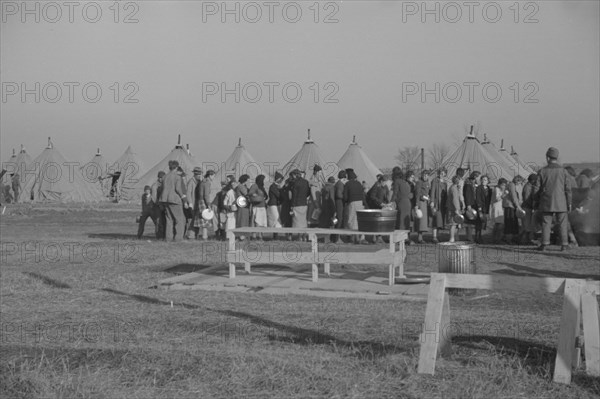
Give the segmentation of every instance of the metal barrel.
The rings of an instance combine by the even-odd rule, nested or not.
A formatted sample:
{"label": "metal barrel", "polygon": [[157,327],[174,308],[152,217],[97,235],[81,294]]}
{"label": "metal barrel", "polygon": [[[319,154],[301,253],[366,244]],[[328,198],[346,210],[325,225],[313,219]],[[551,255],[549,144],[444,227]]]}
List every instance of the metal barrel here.
{"label": "metal barrel", "polygon": [[[465,242],[446,242],[438,244],[438,271],[441,273],[464,274],[476,274],[475,245]],[[472,289],[449,289],[449,293],[464,295],[470,295],[474,294],[476,290]]]}

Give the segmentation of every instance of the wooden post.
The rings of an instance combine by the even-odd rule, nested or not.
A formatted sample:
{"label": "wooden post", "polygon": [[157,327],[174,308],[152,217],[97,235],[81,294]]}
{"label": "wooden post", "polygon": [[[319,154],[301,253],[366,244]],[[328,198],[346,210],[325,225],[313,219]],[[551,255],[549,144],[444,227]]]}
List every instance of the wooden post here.
{"label": "wooden post", "polygon": [[[235,234],[231,231],[227,231],[226,233],[228,241],[228,251],[230,252],[235,251]],[[233,262],[229,262],[229,278],[232,279],[236,277],[235,265]]]}
{"label": "wooden post", "polygon": [[572,279],[565,279],[565,285],[563,306],[555,366],[554,376],[553,380],[559,383],[570,384],[571,380],[572,368],[576,337],[581,309],[581,303],[582,285],[580,281]]}
{"label": "wooden post", "polygon": [[600,325],[598,309],[598,303],[595,295],[586,293],[581,296],[583,327],[586,368],[587,373],[592,376],[600,377]]}
{"label": "wooden post", "polygon": [[318,244],[317,235],[314,233],[309,233],[309,237],[311,241],[311,248],[313,256],[312,273],[312,281],[317,283],[318,279],[318,264],[315,262],[318,262]]}
{"label": "wooden post", "polygon": [[433,273],[431,278],[426,309],[425,320],[423,327],[423,331],[420,336],[420,353],[418,367],[418,373],[430,374],[434,374],[436,358],[440,352],[448,352],[449,341],[444,333],[445,328],[449,325],[450,320],[449,313],[449,298],[445,291],[446,285],[445,275]]}

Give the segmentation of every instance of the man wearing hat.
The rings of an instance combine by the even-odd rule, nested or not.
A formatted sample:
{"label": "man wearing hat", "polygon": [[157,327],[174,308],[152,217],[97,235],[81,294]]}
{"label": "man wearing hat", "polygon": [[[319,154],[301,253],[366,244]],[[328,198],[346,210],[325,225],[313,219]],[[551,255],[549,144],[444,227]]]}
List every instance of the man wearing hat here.
{"label": "man wearing hat", "polygon": [[171,160],[169,163],[170,172],[165,175],[163,185],[163,189],[160,198],[160,203],[165,207],[166,218],[165,231],[166,233],[165,240],[180,241],[183,237],[185,226],[185,221],[183,211],[183,206],[189,205],[185,191],[184,183],[182,178],[177,171],[179,164],[177,160]]}
{"label": "man wearing hat", "polygon": [[155,217],[155,234],[157,239],[165,239],[165,230],[166,218],[164,209],[161,205],[159,201],[160,197],[162,193],[163,184],[163,180],[165,175],[165,171],[159,171],[157,175],[157,180],[152,184],[151,189],[151,193],[152,201],[154,205],[153,210]]}
{"label": "man wearing hat", "polygon": [[546,153],[547,166],[541,169],[539,173],[538,210],[543,214],[542,229],[542,241],[538,249],[543,252],[546,246],[550,244],[550,234],[553,218],[560,227],[561,241],[561,251],[568,249],[567,218],[567,212],[571,211],[572,201],[571,185],[567,175],[568,172],[558,163],[559,152],[556,148],[550,147]]}
{"label": "man wearing hat", "polygon": [[[186,194],[188,199],[192,205],[196,204],[196,194],[197,188],[202,181],[202,169],[199,167],[194,167],[192,171],[193,175],[187,183],[186,188]],[[190,239],[194,239],[198,236],[199,228],[195,226],[195,214],[194,209],[187,208],[190,209],[190,213],[194,212],[194,214],[186,215],[187,225],[186,238]]]}

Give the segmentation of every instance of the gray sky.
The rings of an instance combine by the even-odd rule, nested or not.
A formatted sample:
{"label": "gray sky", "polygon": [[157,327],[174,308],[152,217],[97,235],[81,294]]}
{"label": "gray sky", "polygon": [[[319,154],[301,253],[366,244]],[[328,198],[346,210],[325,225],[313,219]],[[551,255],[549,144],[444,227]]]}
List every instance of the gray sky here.
{"label": "gray sky", "polygon": [[[113,2],[96,2],[103,13],[97,23],[88,22],[96,17],[95,7],[76,2],[71,23],[68,8],[60,1],[62,16],[57,16],[56,10],[39,2],[39,23],[35,22],[36,13],[23,15],[21,2],[2,1],[1,76],[3,87],[0,124],[2,160],[7,160],[13,147],[25,144],[30,154],[37,157],[50,137],[68,160],[88,161],[99,146],[110,161],[116,159],[131,143],[149,168],[172,148],[179,132],[200,161],[221,162],[230,154],[239,136],[257,160],[287,162],[302,144],[308,127],[327,161],[338,161],[354,135],[379,167],[392,166],[399,146],[414,145],[426,148],[436,142],[456,143],[468,125],[477,121],[498,146],[502,137],[527,161],[540,162],[548,145],[559,147],[563,162],[600,160],[599,3],[595,1],[552,1],[522,2],[517,16],[513,1],[475,2],[472,24],[467,6],[462,6],[460,19],[454,6],[438,2],[440,23],[435,22],[436,14],[421,15],[421,2],[365,1],[321,2],[316,24],[314,2],[273,2],[273,23],[269,22],[269,7],[257,1],[262,14],[256,23],[247,22],[256,16],[256,9],[239,2],[241,22],[235,23],[235,15],[221,15],[221,2],[160,1],[122,2],[116,24]],[[231,93],[222,101],[220,93],[212,95],[206,90],[225,84],[232,91],[239,81],[239,104]],[[421,89],[421,82],[433,91],[423,98],[406,90]],[[55,104],[56,86],[47,82],[56,82],[63,95]],[[102,96],[94,104],[95,86],[102,88]],[[69,82],[75,82],[72,104],[69,100]],[[257,86],[261,87],[262,97],[253,104]],[[22,82],[34,93],[22,96]],[[303,12],[298,22],[292,24],[297,8]],[[273,103],[269,102],[269,82],[273,82]],[[435,82],[439,82],[439,102],[435,103]],[[298,101],[293,103],[297,86],[303,91]],[[122,23],[126,16],[139,20],[135,23]],[[138,103],[124,103],[127,93]],[[89,82],[87,98],[81,88]],[[469,102],[469,83],[473,88],[473,98]],[[326,95],[338,103],[324,103]],[[494,103],[497,87],[503,91]],[[337,23],[323,23],[328,16]],[[281,90],[288,83],[287,98]],[[120,89],[115,103],[116,83]],[[463,96],[456,100],[459,86]],[[481,91],[487,83],[487,97]],[[437,2],[427,2],[433,10]]]}

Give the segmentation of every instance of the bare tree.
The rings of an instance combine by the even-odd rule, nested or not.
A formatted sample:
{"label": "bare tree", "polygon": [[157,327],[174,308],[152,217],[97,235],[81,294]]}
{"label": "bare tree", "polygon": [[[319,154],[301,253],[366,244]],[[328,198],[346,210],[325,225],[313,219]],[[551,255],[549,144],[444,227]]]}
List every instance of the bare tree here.
{"label": "bare tree", "polygon": [[407,146],[399,149],[398,153],[395,158],[399,162],[399,166],[404,170],[410,170],[417,171],[420,167],[420,150],[418,146],[410,147]]}
{"label": "bare tree", "polygon": [[429,159],[428,163],[430,168],[437,170],[441,167],[448,158],[450,154],[450,146],[445,143],[434,143],[428,151]]}

